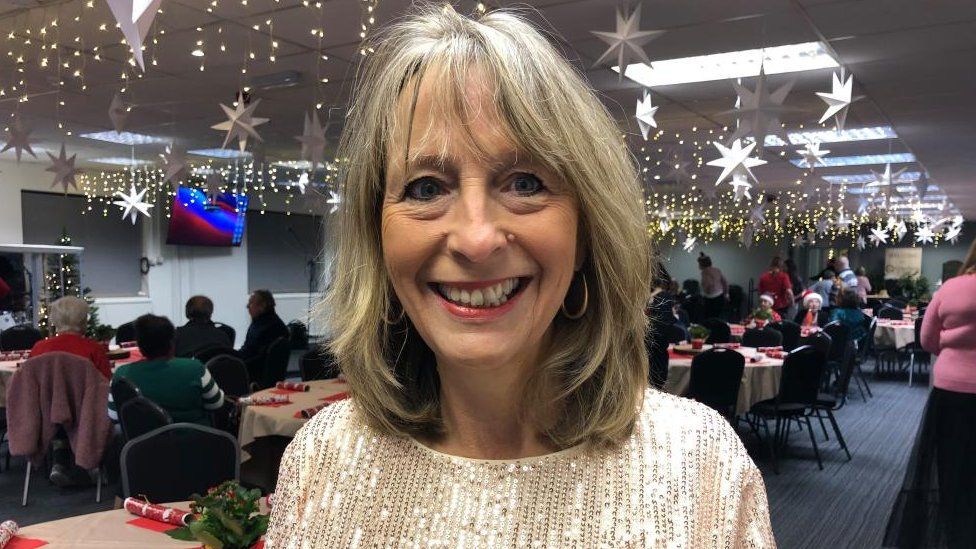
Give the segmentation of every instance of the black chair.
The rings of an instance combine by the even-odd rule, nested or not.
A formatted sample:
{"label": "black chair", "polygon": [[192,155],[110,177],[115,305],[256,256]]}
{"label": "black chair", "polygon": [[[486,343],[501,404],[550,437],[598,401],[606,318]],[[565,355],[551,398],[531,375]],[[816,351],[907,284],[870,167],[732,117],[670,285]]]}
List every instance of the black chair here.
{"label": "black chair", "polygon": [[710,318],[704,320],[701,324],[709,330],[709,335],[705,342],[709,344],[722,343],[731,342],[731,330],[728,324],[724,321],[718,318]]}
{"label": "black chair", "polygon": [[800,325],[789,320],[784,320],[769,325],[770,328],[774,329],[782,334],[782,345],[785,351],[790,352],[798,346],[801,335],[801,329]]}
{"label": "black chair", "polygon": [[323,346],[318,346],[317,348],[311,349],[302,355],[299,361],[299,370],[302,381],[307,381],[336,378],[340,373],[335,356],[329,350]]}
{"label": "black chair", "polygon": [[124,439],[129,441],[156,429],[173,423],[170,414],[156,403],[143,396],[139,396],[131,399],[119,409],[118,415]]}
{"label": "black chair", "polygon": [[768,328],[758,329],[753,328],[745,330],[742,340],[742,346],[747,347],[773,347],[783,345],[783,335],[777,330],[767,327]]}
{"label": "black chair", "polygon": [[799,345],[802,346],[812,346],[826,357],[830,355],[832,342],[831,337],[826,332],[820,331],[802,338],[801,339]]}
{"label": "black chair", "polygon": [[[814,413],[819,421],[826,440],[830,440],[823,422],[824,413],[830,422],[840,445],[850,461],[851,455],[833,412],[840,410],[846,402],[850,382],[853,376],[855,365],[855,347],[853,341],[847,341],[841,354],[840,370],[831,391],[818,394],[816,403],[814,407]],[[835,348],[839,345],[834,344]]]}
{"label": "black chair", "polygon": [[909,371],[909,387],[913,382],[913,378],[917,364],[920,376],[924,371],[923,366],[928,366],[930,363],[930,354],[921,347],[921,329],[923,318],[921,315],[915,320],[914,327],[914,341],[908,344],[900,350],[903,359],[907,357],[907,367]]}
{"label": "black chair", "polygon": [[116,410],[120,410],[127,403],[133,399],[141,396],[141,391],[132,381],[127,378],[121,377],[117,377],[112,380],[110,388],[110,393]]}
{"label": "black chair", "polygon": [[867,326],[866,335],[862,340],[854,342],[856,347],[854,374],[854,379],[862,398],[866,403],[865,392],[867,392],[867,396],[873,398],[873,395],[862,370],[861,366],[866,363],[869,357],[873,355],[874,342],[874,338],[877,327],[877,319],[866,317]]}
{"label": "black chair", "polygon": [[194,358],[205,364],[215,357],[225,355],[237,356],[236,351],[232,348],[220,346],[211,346],[196,352],[193,357]]}
{"label": "black chair", "polygon": [[[778,467],[776,463],[776,449],[787,446],[792,421],[797,421],[802,426],[805,422],[820,470],[824,469],[809,417],[817,403],[821,378],[827,357],[814,347],[804,345],[788,354],[784,360],[778,393],[775,398],[761,401],[753,405],[750,411],[752,429],[758,437],[757,421],[762,421],[774,467],[774,471],[778,473]],[[775,419],[775,435],[770,439],[768,419]]]}
{"label": "black chair", "polygon": [[118,345],[125,342],[131,342],[136,340],[134,322],[129,322],[121,325],[116,329],[115,340]]}
{"label": "black chair", "polygon": [[882,319],[902,320],[904,317],[903,310],[897,308],[890,305],[890,303],[887,303],[880,308],[875,316]]}
{"label": "black chair", "polygon": [[226,481],[239,479],[240,471],[239,444],[235,437],[220,430],[189,423],[176,423],[159,428],[127,442],[122,450],[121,459],[122,497],[143,496],[153,502],[185,501],[193,494],[204,494],[208,489]]}
{"label": "black chair", "polygon": [[289,338],[283,337],[279,337],[270,344],[265,353],[264,362],[264,367],[259,387],[261,389],[273,387],[276,383],[285,379],[291,351]]}
{"label": "black chair", "polygon": [[851,339],[849,328],[836,320],[827,324],[823,329],[824,333],[831,337],[831,345],[827,357],[827,370],[828,374],[832,374],[836,377],[840,375],[840,370]]}
{"label": "black chair", "polygon": [[669,361],[668,346],[667,342],[660,338],[655,336],[660,334],[649,329],[645,339],[645,345],[649,360],[649,374],[648,378],[650,386],[660,389],[664,387],[668,376]]}
{"label": "black chair", "polygon": [[222,354],[209,359],[205,365],[216,383],[227,396],[237,398],[250,394],[251,390],[249,376],[246,365],[243,360],[233,355],[227,354]]}
{"label": "black chair", "polygon": [[666,346],[668,344],[676,344],[687,339],[687,336],[684,330],[680,327],[674,324],[666,323],[658,323],[651,328],[656,331],[655,337],[655,341],[659,342]]}
{"label": "black chair", "polygon": [[723,348],[713,348],[694,357],[691,364],[689,386],[685,397],[694,399],[716,410],[732,423],[735,419],[737,402],[745,365],[745,359],[743,355],[735,351]]}
{"label": "black chair", "polygon": [[30,350],[39,341],[44,338],[39,330],[28,324],[23,324],[14,326],[0,332],[0,351],[15,351]]}
{"label": "black chair", "polygon": [[741,285],[730,285],[729,290],[729,299],[730,321],[737,322],[742,319],[742,305],[744,301],[745,293]]}
{"label": "black chair", "polygon": [[215,323],[215,327],[219,329],[227,335],[232,346],[235,344],[236,338],[236,330],[232,327],[228,325],[220,323]]}
{"label": "black chair", "polygon": [[893,307],[903,311],[906,308],[907,304],[906,302],[899,299],[890,299],[884,304],[887,306]]}

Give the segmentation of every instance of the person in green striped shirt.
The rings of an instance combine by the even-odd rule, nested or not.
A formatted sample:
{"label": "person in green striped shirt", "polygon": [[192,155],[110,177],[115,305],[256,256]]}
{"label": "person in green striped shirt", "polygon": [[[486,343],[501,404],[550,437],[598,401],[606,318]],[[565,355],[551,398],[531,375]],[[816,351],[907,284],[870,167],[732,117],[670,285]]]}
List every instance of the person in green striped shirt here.
{"label": "person in green striped shirt", "polygon": [[[188,422],[211,426],[210,411],[221,409],[224,403],[224,394],[203,364],[199,360],[174,357],[175,327],[167,317],[146,314],[136,319],[134,324],[137,344],[145,360],[121,366],[113,372],[113,381],[118,378],[127,378],[139,388],[143,396],[153,401],[167,411],[175,422]],[[108,414],[114,421],[118,421],[118,411],[110,394],[108,405]]]}

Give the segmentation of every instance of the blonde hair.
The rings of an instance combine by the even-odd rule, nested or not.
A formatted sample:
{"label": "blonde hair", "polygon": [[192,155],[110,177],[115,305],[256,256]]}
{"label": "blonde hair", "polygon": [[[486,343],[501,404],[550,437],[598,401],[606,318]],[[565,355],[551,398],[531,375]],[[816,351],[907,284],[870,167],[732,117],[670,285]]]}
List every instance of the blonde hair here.
{"label": "blonde hair", "polygon": [[[475,20],[458,14],[452,7],[423,5],[376,37],[374,49],[360,67],[338,155],[344,161],[343,208],[332,231],[335,256],[332,283],[321,308],[334,335],[329,345],[350,385],[358,409],[372,426],[386,433],[435,437],[443,434],[435,359],[397,303],[383,262],[380,220],[386,165],[404,159],[387,157],[394,137],[410,126],[421,80],[434,77],[442,104],[461,122],[465,121],[465,87],[472,73],[488,81],[501,120],[517,149],[547,166],[570,186],[580,209],[579,235],[586,255],[581,269],[589,288],[589,306],[583,318],[572,321],[556,315],[548,354],[526,384],[522,411],[557,448],[584,443],[616,444],[630,435],[647,382],[648,364],[644,341],[647,322],[642,306],[649,297],[651,245],[646,230],[641,190],[634,162],[613,119],[579,74],[528,21],[509,11],[495,11]],[[401,97],[414,99],[406,117],[396,107]]]}
{"label": "blonde hair", "polygon": [[50,322],[55,328],[58,333],[71,332],[78,333],[84,335],[87,329],[87,321],[90,308],[86,301],[80,298],[72,296],[65,296],[54,301],[50,307]]}
{"label": "blonde hair", "polygon": [[974,239],[970,247],[966,257],[961,266],[958,274],[959,276],[967,274],[976,274],[976,239]]}

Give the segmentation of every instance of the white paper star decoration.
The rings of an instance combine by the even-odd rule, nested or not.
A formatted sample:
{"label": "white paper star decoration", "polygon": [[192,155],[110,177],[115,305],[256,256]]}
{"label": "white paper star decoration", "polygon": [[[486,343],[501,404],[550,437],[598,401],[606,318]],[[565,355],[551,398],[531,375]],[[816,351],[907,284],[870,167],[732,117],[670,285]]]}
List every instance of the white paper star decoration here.
{"label": "white paper star decoration", "polygon": [[68,187],[71,186],[77,190],[76,176],[82,172],[74,166],[76,155],[74,154],[69,157],[66,156],[65,146],[62,142],[58,158],[49,152],[47,153],[52,163],[45,171],[52,172],[55,174],[51,187],[62,185],[64,192],[67,193]]}
{"label": "white paper star decoration", "polygon": [[307,185],[309,184],[309,172],[302,172],[296,184],[299,188],[301,194],[305,194]]}
{"label": "white paper star decoration", "polygon": [[880,227],[875,228],[871,228],[871,233],[869,236],[870,241],[877,247],[882,244],[886,244],[889,236],[887,232],[879,226]]}
{"label": "white paper star decoration", "polygon": [[773,92],[769,91],[766,74],[761,67],[756,83],[755,89],[751,91],[736,82],[732,83],[738,96],[737,108],[721,114],[732,114],[738,119],[738,128],[729,136],[730,141],[748,136],[754,136],[760,152],[763,150],[766,134],[782,135],[786,133],[779,119],[780,114],[794,110],[783,106],[786,97],[794,85],[794,81],[787,82]]}
{"label": "white paper star decoration", "polygon": [[655,118],[655,114],[659,107],[652,106],[651,96],[649,92],[645,90],[642,99],[638,99],[635,117],[637,120],[642,135],[645,141],[648,139],[648,134],[651,127],[657,128],[657,124]]}
{"label": "white paper star decoration", "polygon": [[330,214],[335,213],[338,209],[341,203],[341,198],[339,194],[335,191],[329,190],[329,197],[326,201],[326,203],[331,205]]}
{"label": "white paper star decoration", "polygon": [[853,84],[853,76],[848,76],[842,84],[840,74],[834,72],[832,83],[832,91],[828,93],[826,92],[816,92],[819,97],[827,104],[827,108],[818,123],[823,123],[832,116],[835,117],[835,123],[838,131],[843,130],[846,122],[846,118],[850,104],[861,97],[852,98]]}
{"label": "white paper star decoration", "polygon": [[616,32],[592,31],[590,32],[609,45],[609,47],[594,64],[594,67],[599,66],[616,56],[616,64],[619,68],[619,80],[621,81],[630,59],[635,58],[649,66],[651,62],[642,46],[666,32],[659,30],[639,30],[641,7],[639,3],[630,16],[625,16],[621,9],[616,12]]}
{"label": "white paper star decoration", "polygon": [[956,244],[960,236],[961,232],[961,226],[954,226],[948,227],[945,233],[943,239],[953,244]]}
{"label": "white paper star decoration", "polygon": [[108,113],[114,129],[117,134],[121,134],[123,131],[129,115],[131,108],[123,103],[120,93],[116,93],[111,101]]}
{"label": "white paper star decoration", "polygon": [[829,220],[826,218],[822,218],[815,223],[816,234],[819,236],[823,236],[827,231],[829,227]]}
{"label": "white paper star decoration", "polygon": [[316,110],[313,109],[311,115],[305,113],[303,134],[294,138],[302,143],[301,158],[311,162],[311,166],[310,170],[314,172],[318,166],[324,165],[326,142],[325,135],[326,131],[321,124]]}
{"label": "white paper star decoration", "polygon": [[935,235],[931,228],[927,225],[923,225],[916,228],[915,233],[915,239],[916,243],[922,244],[929,243],[933,243]]}
{"label": "white paper star decoration", "polygon": [[8,132],[8,139],[4,147],[0,152],[5,152],[10,149],[14,149],[18,164],[24,151],[25,151],[33,157],[38,158],[31,148],[30,137],[31,129],[24,126],[19,116],[9,127]]}
{"label": "white paper star decoration", "polygon": [[163,182],[170,182],[174,193],[177,192],[181,182],[186,175],[187,167],[187,163],[184,150],[173,145],[169,145],[160,156],[164,163],[164,173]]}
{"label": "white paper star decoration", "polygon": [[115,195],[121,199],[112,203],[123,208],[122,220],[129,217],[133,225],[136,223],[139,212],[149,218],[150,216],[149,209],[154,205],[143,202],[143,199],[148,190],[148,186],[137,192],[134,183],[132,183],[128,194],[121,191],[116,191]]}
{"label": "white paper star decoration", "polygon": [[732,179],[731,184],[733,188],[733,196],[735,202],[739,202],[742,198],[751,199],[750,189],[752,188],[752,184],[749,181],[745,173],[740,171],[737,171],[732,174]]}
{"label": "white paper star decoration", "polygon": [[719,234],[722,228],[721,222],[717,220],[713,220],[710,227],[712,234]]}
{"label": "white paper star decoration", "polygon": [[659,222],[659,227],[662,233],[667,233],[670,229],[671,228],[669,220],[665,217],[666,218],[661,218]]}
{"label": "white paper star decoration", "polygon": [[835,222],[835,226],[841,229],[848,229],[853,222],[848,216],[847,218],[843,206],[838,208],[838,218]]}
{"label": "white paper star decoration", "polygon": [[758,225],[764,224],[766,220],[765,215],[764,207],[761,203],[750,211],[750,220],[753,224]]}
{"label": "white paper star decoration", "polygon": [[758,182],[750,168],[766,164],[766,161],[756,158],[749,157],[756,147],[756,143],[750,143],[743,148],[741,140],[737,139],[732,142],[731,147],[727,147],[720,142],[713,142],[713,144],[719,151],[722,156],[721,158],[709,161],[707,165],[721,167],[723,170],[716,182],[716,186],[720,184],[729,176],[738,173],[744,176],[747,174],[753,180]]}
{"label": "white paper star decoration", "polygon": [[106,0],[108,5],[122,32],[127,44],[132,48],[134,58],[141,70],[145,71],[142,48],[143,42],[148,34],[149,30],[156,15],[162,0]]}
{"label": "white paper star decoration", "polygon": [[685,252],[691,253],[693,250],[697,240],[695,237],[687,237],[684,241],[682,246]]}
{"label": "white paper star decoration", "polygon": [[895,185],[899,176],[908,168],[903,168],[893,173],[892,172],[890,163],[885,165],[885,171],[880,173],[870,170],[875,178],[875,180],[866,184],[867,187],[890,187]]}
{"label": "white paper star decoration", "polygon": [[866,242],[864,237],[863,235],[859,235],[856,240],[855,244],[858,250],[864,250],[866,246]]}
{"label": "white paper star decoration", "polygon": [[796,248],[800,248],[806,245],[807,243],[806,239],[802,236],[795,236],[792,245],[792,247]]}
{"label": "white paper star decoration", "polygon": [[908,231],[906,223],[903,221],[898,221],[893,226],[888,227],[892,232],[891,234],[894,238],[893,244],[894,243],[901,241],[907,233]]}
{"label": "white paper star decoration", "polygon": [[818,165],[824,165],[823,156],[829,154],[830,150],[821,150],[819,141],[818,143],[807,143],[804,148],[797,152],[801,156],[804,163],[811,171]]}
{"label": "white paper star decoration", "polygon": [[662,180],[667,181],[672,181],[679,184],[688,181],[692,179],[691,175],[688,170],[692,163],[676,151],[672,151],[665,162],[669,170],[667,173],[662,176]]}
{"label": "white paper star decoration", "polygon": [[259,141],[263,141],[254,128],[269,121],[269,119],[254,116],[254,112],[261,99],[254,99],[248,106],[244,104],[243,94],[239,93],[234,110],[220,103],[220,105],[228,119],[211,127],[213,129],[227,132],[222,146],[224,149],[232,139],[237,138],[240,152],[245,151],[248,135]]}

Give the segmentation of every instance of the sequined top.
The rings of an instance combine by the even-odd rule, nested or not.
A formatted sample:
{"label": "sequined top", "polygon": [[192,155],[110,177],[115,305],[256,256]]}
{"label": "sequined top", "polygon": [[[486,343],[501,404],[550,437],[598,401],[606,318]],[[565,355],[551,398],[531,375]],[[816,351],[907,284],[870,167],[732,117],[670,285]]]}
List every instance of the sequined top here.
{"label": "sequined top", "polygon": [[730,425],[715,412],[696,402],[648,389],[633,435],[616,449],[599,450],[581,446],[542,456],[515,460],[477,460],[441,454],[411,439],[381,434],[364,424],[351,401],[339,402],[320,413],[301,429],[283,457],[266,545],[270,549],[353,547],[695,547],[774,547],[763,480]]}

